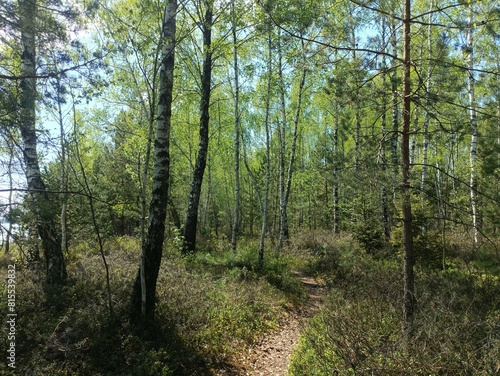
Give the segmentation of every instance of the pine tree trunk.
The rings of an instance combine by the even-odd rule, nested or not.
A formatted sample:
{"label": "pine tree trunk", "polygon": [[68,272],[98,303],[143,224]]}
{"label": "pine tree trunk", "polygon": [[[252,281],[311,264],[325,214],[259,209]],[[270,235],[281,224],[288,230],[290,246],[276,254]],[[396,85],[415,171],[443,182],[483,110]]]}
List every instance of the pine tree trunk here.
{"label": "pine tree trunk", "polygon": [[141,263],[133,289],[131,302],[132,306],[131,314],[134,321],[139,321],[139,316],[144,324],[150,323],[154,319],[156,292],[156,284],[161,263],[163,247],[167,209],[170,171],[170,154],[169,150],[172,107],[172,100],[175,59],[175,43],[177,0],[169,0],[165,10],[162,31],[162,36],[165,44],[161,61],[158,103],[158,116],[156,134],[154,145],[154,165],[152,189],[152,195],[149,212],[149,220],[147,234],[142,250]]}
{"label": "pine tree trunk", "polygon": [[203,24],[203,36],[204,60],[201,81],[200,125],[198,154],[193,174],[184,230],[184,242],[183,253],[195,252],[196,246],[196,240],[198,216],[198,211],[201,194],[202,183],[207,160],[209,139],[209,126],[210,118],[209,114],[211,87],[212,59],[211,35],[213,20],[212,9],[213,5],[211,1],[205,1],[206,9]]}
{"label": "pine tree trunk", "polygon": [[20,104],[19,119],[20,131],[23,142],[23,151],[25,166],[25,173],[32,206],[37,223],[37,229],[42,243],[46,264],[46,279],[48,284],[61,284],[65,282],[67,276],[64,258],[61,249],[61,243],[54,220],[55,214],[49,199],[44,182],[41,176],[40,171],[37,151],[36,120],[36,111],[35,107],[36,97],[36,38],[35,21],[37,14],[37,5],[36,0],[20,0],[19,5],[19,23],[21,32],[22,50],[20,74],[25,78],[20,81]]}

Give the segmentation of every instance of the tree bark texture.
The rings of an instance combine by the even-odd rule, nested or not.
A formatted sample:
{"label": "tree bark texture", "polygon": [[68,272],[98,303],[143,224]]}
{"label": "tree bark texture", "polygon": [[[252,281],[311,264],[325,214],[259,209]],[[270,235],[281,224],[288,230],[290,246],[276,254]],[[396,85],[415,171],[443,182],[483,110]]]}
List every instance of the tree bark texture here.
{"label": "tree bark texture", "polygon": [[21,32],[21,46],[22,50],[20,74],[23,78],[20,82],[20,96],[19,119],[20,131],[23,143],[23,154],[25,165],[25,173],[33,211],[37,222],[37,231],[42,243],[46,265],[46,281],[50,284],[61,284],[65,282],[67,276],[64,258],[62,253],[60,237],[57,232],[55,221],[55,213],[50,203],[44,182],[41,176],[37,151],[36,120],[36,98],[37,94],[36,85],[36,31],[34,21],[37,15],[37,5],[36,0],[19,0],[19,24]]}
{"label": "tree bark texture", "polygon": [[282,219],[283,234],[284,236],[283,241],[288,240],[289,234],[288,222],[287,209],[290,194],[291,190],[291,186],[293,175],[293,171],[295,159],[297,141],[298,133],[298,126],[300,117],[302,101],[302,97],[305,84],[306,74],[306,68],[304,67],[302,72],[301,79],[299,84],[299,88],[297,100],[297,107],[294,121],[294,125],[292,142],[288,168],[287,173],[287,179],[285,188],[284,197]]}
{"label": "tree bark texture", "polygon": [[233,251],[236,251],[239,221],[240,207],[240,121],[239,98],[239,94],[240,90],[239,83],[237,38],[235,5],[235,1],[233,0],[232,5],[232,18],[233,54],[235,88],[235,101],[234,105],[235,129],[234,135],[235,153],[234,155],[235,159],[235,165],[234,169],[235,177],[235,187],[234,210],[231,245]]}
{"label": "tree bark texture", "polygon": [[268,55],[267,68],[268,72],[265,108],[265,112],[266,154],[265,177],[265,188],[262,206],[262,224],[260,237],[259,252],[258,260],[260,265],[262,265],[264,260],[265,244],[265,237],[268,225],[267,217],[268,215],[269,199],[270,177],[271,173],[270,168],[270,144],[271,146],[269,117],[270,113],[271,84],[272,78],[272,39],[269,31],[268,40]]}
{"label": "tree bark texture", "polygon": [[161,263],[165,229],[170,171],[170,154],[169,150],[172,107],[172,98],[174,77],[175,55],[175,43],[177,0],[170,0],[166,6],[162,30],[165,46],[163,50],[161,59],[158,105],[158,116],[156,134],[154,144],[154,166],[152,188],[152,196],[149,211],[149,219],[146,239],[143,244],[140,268],[133,288],[132,299],[132,318],[136,319],[140,316],[144,324],[151,322],[154,318],[156,291],[156,284]]}
{"label": "tree bark texture", "polygon": [[279,227],[279,235],[278,248],[281,249],[284,243],[288,238],[288,229],[286,213],[285,196],[285,166],[286,144],[286,130],[287,122],[285,98],[285,86],[283,74],[282,49],[281,31],[279,31],[278,38],[278,70],[280,95],[281,121],[279,127],[279,139],[280,143],[279,158],[279,182],[278,180],[280,218]]}
{"label": "tree bark texture", "polygon": [[[387,109],[387,102],[385,94],[383,94],[382,99],[382,115],[381,122],[382,134],[382,138],[380,144],[380,151],[382,171],[386,172],[387,168],[386,147],[385,147],[387,135],[387,127],[386,129],[387,121],[386,111]],[[382,184],[381,193],[382,217],[383,221],[385,241],[390,241],[391,231],[390,214],[389,210],[388,195],[386,183],[385,182]],[[383,57],[384,61],[383,65],[384,71],[382,78],[385,87],[386,79],[386,75],[385,71],[386,67],[385,61],[385,57]],[[383,27],[385,28],[385,22]]]}
{"label": "tree bark texture", "polygon": [[475,88],[473,71],[474,65],[473,42],[473,12],[472,3],[468,3],[469,11],[467,35],[467,50],[468,54],[467,58],[468,62],[468,86],[469,108],[470,127],[471,131],[470,157],[470,192],[472,216],[473,237],[474,245],[477,246],[478,242],[479,227],[478,222],[478,211],[477,188],[477,141],[478,137],[477,118],[475,100]]}
{"label": "tree bark texture", "polygon": [[[391,158],[393,166],[394,173],[397,174],[398,172],[398,164],[399,164],[397,151],[398,147],[399,121],[399,107],[398,84],[399,78],[398,80],[397,69],[393,69],[393,73],[391,77],[392,105],[392,126],[391,149]],[[390,30],[391,34],[390,41],[393,51],[393,55],[397,57],[397,45],[396,26],[393,20],[390,26]]]}
{"label": "tree bark texture", "polygon": [[339,180],[340,161],[339,142],[339,119],[338,100],[335,96],[334,103],[335,108],[334,117],[333,144],[333,211],[333,230],[334,234],[340,234],[340,203]]}
{"label": "tree bark texture", "polygon": [[[426,80],[426,98],[427,110],[425,114],[423,129],[423,139],[422,162],[421,189],[421,199],[424,204],[426,200],[427,178],[428,167],[427,169],[428,159],[429,133],[430,115],[431,97],[430,99],[432,84],[432,68],[430,62],[429,65]],[[427,36],[428,50],[428,60],[431,61],[432,57],[432,17],[433,1],[431,1],[429,12]]]}
{"label": "tree bark texture", "polygon": [[410,174],[411,167],[410,162],[409,147],[410,143],[411,99],[410,73],[411,65],[411,39],[410,35],[411,21],[411,0],[405,0],[403,32],[404,37],[403,76],[403,118],[401,148],[402,174],[402,192],[403,200],[402,204],[403,226],[404,277],[404,316],[407,328],[411,328],[415,310],[416,302],[414,284],[414,269],[415,259],[413,243]]}
{"label": "tree bark texture", "polygon": [[212,1],[205,1],[206,8],[203,23],[203,39],[204,59],[201,83],[200,121],[199,142],[198,153],[193,174],[184,230],[184,245],[183,249],[184,253],[194,252],[196,248],[196,239],[198,219],[198,212],[204,173],[207,161],[209,138],[209,127],[210,117],[209,112],[211,88],[212,60],[211,40],[213,20]]}

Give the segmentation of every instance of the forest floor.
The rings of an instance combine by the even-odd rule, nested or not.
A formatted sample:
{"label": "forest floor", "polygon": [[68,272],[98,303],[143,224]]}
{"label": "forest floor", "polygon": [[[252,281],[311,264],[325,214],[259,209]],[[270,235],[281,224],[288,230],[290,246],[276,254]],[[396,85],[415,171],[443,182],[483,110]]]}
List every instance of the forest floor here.
{"label": "forest floor", "polygon": [[303,328],[308,319],[312,317],[320,308],[326,295],[326,288],[323,282],[297,271],[292,272],[302,283],[306,289],[308,298],[305,304],[292,308],[280,321],[279,328],[275,331],[264,336],[259,339],[244,353],[239,355],[230,361],[231,364],[215,373],[218,376],[282,376],[286,375],[291,356],[298,343]]}

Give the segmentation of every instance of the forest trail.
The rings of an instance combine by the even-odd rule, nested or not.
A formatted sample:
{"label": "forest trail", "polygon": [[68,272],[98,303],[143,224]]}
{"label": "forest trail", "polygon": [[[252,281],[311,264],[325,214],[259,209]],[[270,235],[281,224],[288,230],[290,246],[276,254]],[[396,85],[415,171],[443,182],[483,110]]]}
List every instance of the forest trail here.
{"label": "forest trail", "polygon": [[325,286],[314,278],[306,276],[299,272],[292,272],[303,283],[306,288],[308,296],[308,301],[302,306],[292,309],[285,318],[281,320],[279,329],[263,337],[256,341],[252,348],[231,362],[236,365],[228,369],[218,370],[214,375],[221,376],[282,376],[286,375],[287,370],[292,352],[296,348],[305,322],[315,314],[322,305],[326,292]]}

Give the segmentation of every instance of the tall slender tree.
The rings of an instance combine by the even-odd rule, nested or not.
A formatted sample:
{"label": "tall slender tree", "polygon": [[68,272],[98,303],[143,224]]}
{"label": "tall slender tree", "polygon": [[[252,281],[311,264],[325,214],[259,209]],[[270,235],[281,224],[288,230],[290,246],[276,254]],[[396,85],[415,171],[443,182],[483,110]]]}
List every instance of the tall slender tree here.
{"label": "tall slender tree", "polygon": [[473,1],[468,1],[467,43],[466,49],[467,53],[468,75],[468,82],[467,86],[469,103],[469,116],[471,136],[470,151],[469,160],[470,158],[470,195],[472,216],[473,238],[474,245],[477,246],[479,236],[478,211],[478,205],[477,190],[478,186],[477,177],[477,153],[478,133],[476,107],[474,68],[474,56],[473,33],[474,29],[473,8]]}
{"label": "tall slender tree", "polygon": [[36,59],[36,36],[37,32],[36,25],[38,5],[36,0],[19,0],[19,27],[21,35],[21,61],[20,74],[22,78],[20,82],[19,124],[23,145],[23,153],[25,165],[25,173],[33,211],[36,219],[38,233],[42,242],[46,266],[46,279],[49,284],[61,284],[65,282],[67,275],[64,257],[61,248],[61,242],[55,223],[55,214],[46,191],[46,187],[41,175],[37,150],[36,115],[37,80]]}
{"label": "tall slender tree", "polygon": [[271,164],[271,146],[270,123],[270,104],[271,94],[272,72],[272,43],[271,28],[269,24],[268,28],[267,43],[268,56],[267,57],[267,75],[265,101],[265,118],[264,122],[265,128],[265,150],[266,154],[265,167],[265,174],[264,195],[262,205],[262,222],[259,247],[259,257],[258,255],[259,264],[262,265],[264,260],[265,244],[265,238],[268,227],[269,192],[270,187],[271,173],[270,162]]}
{"label": "tall slender tree", "polygon": [[198,153],[192,179],[187,210],[186,219],[184,227],[184,253],[194,252],[196,248],[196,239],[198,220],[198,211],[205,168],[207,163],[209,140],[210,110],[210,106],[212,67],[212,38],[213,16],[213,0],[202,0],[205,9],[204,16],[201,25],[203,37],[203,50],[204,58],[202,70],[201,83],[200,117],[199,130],[199,138]]}
{"label": "tall slender tree", "polygon": [[411,67],[411,0],[405,0],[404,7],[403,32],[403,115],[401,145],[402,194],[403,198],[402,206],[403,222],[403,240],[404,262],[404,316],[408,328],[411,328],[414,316],[416,304],[414,281],[414,269],[415,259],[413,243],[412,219],[410,170],[411,172],[409,148],[410,144],[411,104],[411,83],[410,79]]}
{"label": "tall slender tree", "polygon": [[[388,132],[387,131],[387,97],[385,92],[387,77],[387,67],[386,56],[382,56],[382,96],[381,100],[382,104],[381,109],[382,112],[381,117],[382,138],[380,144],[380,151],[382,171],[386,173],[387,169],[386,144]],[[389,206],[388,187],[385,181],[382,185],[381,192],[382,215],[384,230],[384,234],[386,241],[389,241],[391,236],[391,227]],[[384,51],[387,43],[387,22],[385,17],[383,17],[382,20],[381,43]]]}
{"label": "tall slender tree", "polygon": [[280,222],[280,230],[278,248],[281,249],[283,245],[289,238],[289,230],[287,210],[291,189],[296,149],[298,133],[298,129],[302,106],[302,99],[305,83],[307,71],[305,60],[305,54],[304,41],[301,39],[302,55],[302,66],[300,79],[297,96],[296,109],[294,120],[291,147],[288,164],[288,167],[285,166],[286,152],[286,139],[287,117],[287,112],[285,96],[285,79],[283,71],[283,59],[281,30],[278,35],[278,69],[279,81],[280,103],[281,117],[279,133],[280,137],[279,188]]}
{"label": "tall slender tree", "polygon": [[237,24],[235,4],[235,0],[233,0],[231,6],[231,25],[233,41],[233,58],[234,80],[234,125],[235,129],[234,134],[234,161],[235,165],[234,169],[235,183],[234,213],[233,218],[232,233],[231,244],[233,251],[236,251],[237,245],[237,239],[240,216],[240,165],[240,91],[239,76],[238,53]]}
{"label": "tall slender tree", "polygon": [[154,166],[152,190],[152,197],[149,212],[149,219],[147,235],[142,247],[141,262],[132,293],[132,319],[137,320],[140,316],[142,323],[147,324],[154,318],[156,294],[156,285],[162,256],[167,208],[170,173],[170,131],[171,125],[175,59],[176,31],[177,0],[169,0],[165,8],[162,30],[162,38],[164,45],[161,56],[157,126],[154,147]]}
{"label": "tall slender tree", "polygon": [[428,157],[429,136],[430,112],[432,80],[432,66],[431,62],[432,58],[432,32],[433,10],[434,2],[431,0],[428,18],[427,35],[428,59],[428,65],[426,77],[425,92],[426,104],[427,110],[425,114],[423,128],[423,137],[422,160],[421,188],[421,197],[423,203],[426,199],[426,194],[425,192],[427,187]]}

